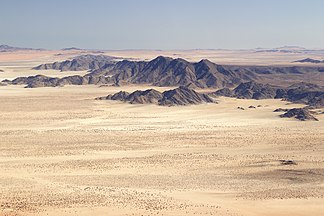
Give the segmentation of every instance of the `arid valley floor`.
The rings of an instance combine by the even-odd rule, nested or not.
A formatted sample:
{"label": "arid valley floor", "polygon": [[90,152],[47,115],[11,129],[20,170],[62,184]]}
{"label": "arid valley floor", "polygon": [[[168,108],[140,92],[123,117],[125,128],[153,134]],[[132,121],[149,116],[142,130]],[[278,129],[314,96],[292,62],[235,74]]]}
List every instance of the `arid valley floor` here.
{"label": "arid valley floor", "polygon": [[[27,89],[22,86],[0,86],[0,215],[135,215],[172,215],[289,216],[324,215],[324,115],[318,115],[319,121],[302,121],[281,118],[273,110],[280,108],[302,107],[302,104],[293,104],[279,99],[251,100],[220,97],[217,104],[208,104],[174,107],[165,107],[154,105],[137,105],[114,101],[99,101],[94,98],[123,90],[130,91],[152,88],[152,86],[132,85],[118,87],[87,85]],[[33,66],[53,60],[54,53],[28,55],[0,54],[1,79],[42,73],[30,70]],[[85,72],[62,72],[50,70],[43,74],[59,76],[70,74],[85,74]],[[293,160],[298,164],[288,165],[282,163],[283,160]],[[238,106],[247,108],[252,105],[258,108],[239,110]],[[153,87],[162,91],[171,87]]]}

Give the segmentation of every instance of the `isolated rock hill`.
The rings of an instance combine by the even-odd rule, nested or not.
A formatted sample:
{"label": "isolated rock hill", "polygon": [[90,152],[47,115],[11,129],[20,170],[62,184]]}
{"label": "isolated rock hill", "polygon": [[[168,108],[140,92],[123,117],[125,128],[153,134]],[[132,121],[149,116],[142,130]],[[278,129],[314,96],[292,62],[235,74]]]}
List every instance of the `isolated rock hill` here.
{"label": "isolated rock hill", "polygon": [[9,80],[3,80],[2,83],[5,83],[11,85],[26,85],[25,88],[29,88],[48,87],[52,87],[68,85],[84,85],[89,83],[88,79],[82,76],[77,75],[65,77],[63,78],[55,78],[49,77],[42,75],[35,75],[37,76],[21,77],[17,78],[11,81]]}
{"label": "isolated rock hill", "polygon": [[172,90],[166,91],[162,93],[153,89],[142,91],[138,90],[132,93],[121,91],[115,94],[104,97],[96,98],[99,100],[117,100],[131,103],[132,104],[155,104],[163,106],[189,105],[190,104],[214,103],[214,100],[206,94],[201,94],[187,87],[181,86],[180,87]]}
{"label": "isolated rock hill", "polygon": [[26,88],[45,87],[53,87],[58,86],[58,84],[59,78],[53,78],[41,75],[37,75],[35,76],[23,77],[19,77],[11,81],[9,80],[4,80],[1,82],[6,83],[12,85],[27,85]]}
{"label": "isolated rock hill", "polygon": [[68,60],[61,62],[57,62],[39,65],[39,66],[32,68],[35,70],[46,70],[51,69],[63,71],[72,71],[93,70],[106,67],[107,67],[107,65],[113,64],[113,58],[108,56],[102,55],[82,55],[77,57],[72,60]]}
{"label": "isolated rock hill", "polygon": [[276,109],[272,112],[286,112],[290,109],[279,108],[277,109]]}
{"label": "isolated rock hill", "polygon": [[295,84],[285,89],[263,84],[257,83],[251,81],[251,82],[242,83],[232,90],[228,89],[229,88],[224,88],[215,92],[214,95],[219,96],[234,97],[242,99],[271,99],[278,98],[285,99],[292,102],[298,103],[302,103],[310,105],[316,107],[324,107],[324,88],[317,85],[302,82],[302,83]]}
{"label": "isolated rock hill", "polygon": [[307,59],[298,60],[293,62],[300,63],[312,63],[316,64],[320,63],[324,63],[324,60],[320,61],[322,60],[310,59],[312,58],[305,58]]}
{"label": "isolated rock hill", "polygon": [[287,111],[287,112],[279,116],[282,118],[295,118],[302,121],[310,121],[308,120],[314,121],[318,121],[318,119],[314,117],[309,109],[305,108],[294,108]]}
{"label": "isolated rock hill", "polygon": [[63,48],[60,50],[65,51],[72,51],[70,50],[75,51],[73,50],[78,51],[83,50],[83,49],[75,47],[66,47],[68,48]]}

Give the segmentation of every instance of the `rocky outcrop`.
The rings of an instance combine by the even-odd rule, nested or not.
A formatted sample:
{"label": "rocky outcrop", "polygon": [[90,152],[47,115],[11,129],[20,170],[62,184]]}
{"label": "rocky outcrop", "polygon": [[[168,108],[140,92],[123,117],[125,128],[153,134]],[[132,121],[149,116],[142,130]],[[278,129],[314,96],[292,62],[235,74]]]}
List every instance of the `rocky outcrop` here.
{"label": "rocky outcrop", "polygon": [[159,92],[153,89],[149,89],[149,90],[142,91],[138,90],[132,93],[129,93],[122,91],[112,95],[108,95],[105,99],[110,100],[118,100],[131,103],[132,104],[149,104],[153,103],[154,104],[158,104],[159,100],[161,100],[163,97],[162,93]]}
{"label": "rocky outcrop", "polygon": [[134,104],[155,104],[163,106],[189,105],[190,104],[214,103],[213,99],[207,95],[198,93],[195,91],[186,87],[181,86],[181,87],[161,93],[153,89],[145,90],[147,91],[142,91],[138,90],[132,93],[129,93],[122,91],[112,95],[108,95],[107,97],[101,97],[96,99],[103,100],[117,100],[127,102]]}
{"label": "rocky outcrop", "polygon": [[224,89],[221,89],[215,92],[214,95],[228,97],[233,97],[235,96],[233,91],[231,89],[227,88],[222,88]]}
{"label": "rocky outcrop", "polygon": [[290,109],[279,108],[277,109],[276,109],[272,112],[286,112]]}
{"label": "rocky outcrop", "polygon": [[197,63],[191,63],[183,59],[176,59],[160,56],[148,62],[137,62],[124,60],[124,61],[116,63],[114,67],[107,68],[103,70],[97,70],[92,73],[98,74],[111,75],[115,83],[123,82],[140,84],[147,83],[153,84],[155,86],[183,86],[204,88],[213,87],[217,87],[232,86],[237,83],[238,79],[236,77],[235,73],[227,71],[221,66],[207,60],[203,60]]}
{"label": "rocky outcrop", "polygon": [[318,119],[313,116],[309,109],[305,108],[294,108],[287,111],[287,112],[279,116],[282,118],[295,118],[302,121],[310,121],[308,120],[314,121],[318,121]]}
{"label": "rocky outcrop", "polygon": [[41,75],[35,75],[37,76],[21,77],[17,78],[11,81],[7,80],[4,80],[5,83],[13,85],[27,85],[26,88],[46,87],[54,87],[59,85],[59,83],[58,83],[60,79],[58,78],[54,78]]}
{"label": "rocky outcrop", "polygon": [[279,160],[280,164],[285,166],[290,165],[297,165],[297,162],[293,160]]}
{"label": "rocky outcrop", "polygon": [[222,89],[215,92],[214,94],[218,96],[225,96],[234,97],[242,99],[257,99],[255,100],[264,99],[275,98],[277,94],[278,89],[267,84],[266,85],[254,82],[245,82],[247,83],[242,83],[235,88],[235,89],[231,90],[227,88]]}
{"label": "rocky outcrop", "polygon": [[198,104],[205,103],[213,103],[214,101],[212,98],[205,94],[201,94],[189,88],[181,86],[182,87],[180,87],[176,89],[163,92],[163,98],[159,101],[159,105],[164,105],[168,106],[179,105]]}
{"label": "rocky outcrop", "polygon": [[75,58],[71,60],[67,60],[62,62],[57,62],[39,65],[39,66],[32,68],[35,70],[46,70],[50,69],[64,71],[74,71],[93,70],[106,67],[107,67],[112,64],[113,64],[113,58],[108,56],[102,55],[83,55]]}
{"label": "rocky outcrop", "polygon": [[89,83],[89,80],[85,77],[77,75],[65,77],[63,78],[57,78],[49,77],[42,75],[35,75],[37,76],[21,77],[17,78],[11,81],[9,80],[4,80],[3,82],[8,84],[15,85],[27,85],[24,87],[29,88],[48,87],[52,87],[68,85],[84,85]]}
{"label": "rocky outcrop", "polygon": [[323,107],[324,105],[324,91],[323,87],[320,87],[317,85],[306,83],[301,83],[290,86],[288,90],[285,98],[289,101],[290,101],[298,103],[302,103],[307,104],[314,107]]}
{"label": "rocky outcrop", "polygon": [[276,95],[276,89],[272,87],[269,85],[265,85],[253,82],[248,82],[246,83],[242,83],[237,87],[235,88],[233,93],[237,98],[248,99],[258,99],[256,100],[263,99],[274,98]]}
{"label": "rocky outcrop", "polygon": [[229,88],[224,88],[215,92],[214,95],[219,96],[223,96],[234,97],[242,99],[257,99],[255,100],[264,99],[284,99],[291,102],[307,104],[314,107],[324,107],[324,88],[317,85],[302,82],[302,83],[295,84],[285,89],[253,82],[245,82],[247,83],[242,83],[232,90],[228,89]]}

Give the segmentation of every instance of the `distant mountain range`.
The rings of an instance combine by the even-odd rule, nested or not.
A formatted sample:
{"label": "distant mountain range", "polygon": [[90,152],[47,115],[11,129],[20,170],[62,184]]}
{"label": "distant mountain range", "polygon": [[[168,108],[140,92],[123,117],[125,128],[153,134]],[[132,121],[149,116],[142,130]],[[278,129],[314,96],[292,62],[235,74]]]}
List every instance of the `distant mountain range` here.
{"label": "distant mountain range", "polygon": [[[248,49],[194,49],[197,50],[242,50],[242,51],[246,50],[250,50],[258,52],[276,52],[291,53],[295,53],[314,52],[324,52],[324,48],[317,48],[311,49],[298,46],[281,46],[283,47],[271,48],[258,48],[252,49],[254,48]],[[45,50],[47,49],[37,48],[30,48],[16,47],[8,45],[2,44],[4,45],[0,45],[0,50],[13,50],[11,51],[18,50]],[[100,51],[100,49],[86,49],[75,47],[66,47],[59,50],[66,51],[74,51],[72,50],[78,51],[82,51],[93,50]],[[161,50],[154,50],[157,51],[163,51]],[[101,50],[102,51],[106,49]]]}
{"label": "distant mountain range", "polygon": [[0,52],[9,52],[16,51],[31,50],[45,50],[43,49],[39,49],[27,48],[15,47],[7,45],[0,45]]}
{"label": "distant mountain range", "polygon": [[268,48],[258,48],[257,47],[256,52],[261,52],[280,53],[306,53],[304,54],[311,53],[324,53],[324,49],[308,49],[303,47],[295,46],[284,46],[282,47],[266,49]]}
{"label": "distant mountain range", "polygon": [[308,58],[300,60],[298,60],[293,62],[300,63],[315,63],[316,64],[320,63],[324,63],[324,60],[319,60]]}

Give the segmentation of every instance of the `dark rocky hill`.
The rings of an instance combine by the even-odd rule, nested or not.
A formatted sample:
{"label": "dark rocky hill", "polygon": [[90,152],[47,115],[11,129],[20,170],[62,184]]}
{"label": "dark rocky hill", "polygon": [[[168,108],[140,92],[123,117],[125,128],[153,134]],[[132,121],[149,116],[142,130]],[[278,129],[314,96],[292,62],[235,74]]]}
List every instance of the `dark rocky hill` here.
{"label": "dark rocky hill", "polygon": [[9,80],[5,80],[1,82],[12,85],[27,85],[24,87],[29,88],[48,87],[52,87],[68,85],[83,85],[89,83],[89,81],[86,77],[75,75],[62,78],[55,78],[49,77],[42,75],[35,75],[37,76],[21,77],[17,78],[11,81]]}
{"label": "dark rocky hill", "polygon": [[287,112],[279,116],[282,118],[295,118],[302,121],[310,121],[308,120],[314,121],[318,121],[318,119],[314,117],[309,109],[305,108],[294,108],[287,111]]}
{"label": "dark rocky hill", "polygon": [[233,95],[234,95],[238,98],[251,99],[255,99],[259,100],[260,99],[275,98],[276,94],[276,89],[267,84],[266,85],[253,82],[248,82],[246,83],[242,83],[237,87],[234,90]]}
{"label": "dark rocky hill", "polygon": [[219,90],[215,92],[215,95],[219,96],[234,97],[242,99],[257,99],[257,100],[261,99],[265,99],[276,98],[278,88],[271,86],[267,84],[265,85],[251,81],[249,82],[242,83],[232,90],[225,88]]}
{"label": "dark rocky hill", "polygon": [[11,81],[9,80],[5,80],[1,82],[6,83],[12,85],[27,85],[26,88],[45,87],[54,87],[60,85],[58,84],[59,78],[54,78],[41,75],[35,75],[37,76],[21,77],[17,78]]}
{"label": "dark rocky hill", "polygon": [[287,88],[282,88],[271,86],[267,84],[266,85],[258,83],[250,82],[242,83],[232,90],[224,88],[213,93],[217,96],[235,97],[242,99],[268,99],[279,98],[287,100],[293,102],[298,103],[302,103],[310,105],[316,107],[324,107],[324,88],[317,85],[312,84],[308,83],[301,83],[295,84]]}
{"label": "dark rocky hill", "polygon": [[106,67],[111,64],[113,63],[113,58],[108,56],[100,55],[82,55],[77,57],[72,60],[68,60],[61,62],[57,62],[39,65],[39,66],[32,68],[35,70],[46,70],[51,69],[63,71],[76,71],[89,70],[93,70]]}
{"label": "dark rocky hill", "polygon": [[72,51],[70,50],[74,51],[74,50],[78,51],[83,50],[83,49],[75,47],[66,47],[68,48],[63,48],[60,50],[65,51]]}
{"label": "dark rocky hill", "polygon": [[92,75],[100,76],[105,75],[111,75],[112,79],[115,83],[137,83],[135,84],[149,83],[158,86],[186,86],[203,88],[212,87],[217,87],[232,86],[238,83],[240,79],[236,77],[235,73],[226,70],[221,66],[208,61],[209,60],[203,60],[197,63],[191,63],[183,59],[174,59],[160,56],[148,62],[137,62],[124,60],[124,61],[116,63],[115,66],[100,70],[93,71]]}
{"label": "dark rocky hill", "polygon": [[213,99],[207,95],[198,93],[195,91],[186,87],[181,86],[181,87],[161,93],[153,89],[151,89],[144,91],[139,90],[132,93],[122,91],[112,95],[108,95],[107,97],[101,97],[96,99],[103,100],[117,100],[127,102],[134,104],[155,104],[163,106],[187,105],[191,104],[214,103]]}
{"label": "dark rocky hill", "polygon": [[320,63],[324,63],[324,60],[320,61],[322,60],[310,59],[312,58],[305,58],[307,59],[298,60],[293,62],[300,63],[313,63],[317,64]]}
{"label": "dark rocky hill", "polygon": [[198,104],[205,103],[213,103],[214,101],[212,98],[205,94],[201,94],[189,88],[181,86],[182,87],[180,87],[176,89],[163,92],[163,98],[159,101],[159,105],[171,106],[176,105]]}

